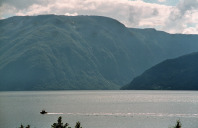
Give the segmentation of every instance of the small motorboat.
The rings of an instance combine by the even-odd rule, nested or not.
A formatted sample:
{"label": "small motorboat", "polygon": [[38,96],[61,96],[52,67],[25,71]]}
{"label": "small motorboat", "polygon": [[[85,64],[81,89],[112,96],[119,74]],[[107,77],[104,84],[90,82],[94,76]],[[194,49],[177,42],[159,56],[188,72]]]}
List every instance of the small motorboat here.
{"label": "small motorboat", "polygon": [[42,114],[46,114],[48,113],[44,110],[43,110],[39,113]]}

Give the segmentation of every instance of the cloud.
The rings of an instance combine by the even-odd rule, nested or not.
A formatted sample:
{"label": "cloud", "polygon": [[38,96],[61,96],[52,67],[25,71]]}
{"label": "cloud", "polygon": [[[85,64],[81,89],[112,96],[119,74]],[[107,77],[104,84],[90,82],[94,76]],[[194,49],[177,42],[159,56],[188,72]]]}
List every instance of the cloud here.
{"label": "cloud", "polygon": [[[82,0],[29,0],[31,1],[23,0],[18,0],[17,2],[13,0],[5,0],[0,3],[0,17],[8,17],[12,15],[30,15],[49,14],[66,15],[70,16],[81,15],[97,15],[110,17],[116,19],[128,27],[143,28],[149,27],[150,28],[157,28],[157,29],[173,33],[182,33],[189,32],[193,29],[196,33],[195,27],[198,23],[197,8],[197,0],[183,0],[175,7],[152,3],[147,3],[142,0]],[[166,2],[166,0],[158,0],[158,2]]]}
{"label": "cloud", "polygon": [[63,15],[70,16],[77,16],[79,14],[75,12],[76,13],[66,13]]}
{"label": "cloud", "polygon": [[195,27],[189,27],[185,29],[184,28],[183,34],[197,34],[198,32],[198,25]]}
{"label": "cloud", "polygon": [[129,14],[129,18],[127,26],[136,27],[136,26],[141,27],[160,27],[164,26],[164,19],[166,19],[169,14],[170,7],[162,5],[152,4],[140,2],[138,5],[136,3],[132,3],[132,6],[130,6]]}
{"label": "cloud", "polygon": [[198,8],[198,0],[180,0],[182,1],[178,4],[178,8],[183,15],[186,11],[196,9]]}
{"label": "cloud", "polygon": [[15,7],[17,10],[28,8],[30,6],[34,4],[44,5],[48,4],[49,0],[1,0],[0,2],[0,6],[1,6],[5,4]]}
{"label": "cloud", "polygon": [[190,33],[190,30],[194,30],[191,32],[194,33],[196,28],[192,27],[198,25],[198,0],[181,0],[179,4],[175,7],[172,10],[169,16],[166,20],[166,23],[164,27],[163,26],[163,30],[167,31],[171,33],[186,33],[186,32]]}
{"label": "cloud", "polygon": [[10,16],[14,16],[12,15],[15,14],[15,12],[17,12],[16,8],[7,4],[2,4],[0,7],[0,16],[2,19],[6,18]]}
{"label": "cloud", "polygon": [[18,11],[14,14],[19,15],[31,15],[48,14],[50,13],[63,15],[65,14],[69,14],[90,15],[98,15],[110,17],[114,18],[120,21],[130,27],[138,27],[138,26],[135,25],[144,25],[139,27],[145,27],[143,26],[146,24],[142,22],[146,21],[149,26],[155,25],[155,21],[149,21],[149,19],[153,19],[149,17],[156,17],[159,23],[160,19],[164,12],[161,11],[161,8],[166,8],[165,6],[154,4],[145,3],[141,1],[115,0],[88,0],[84,1],[80,0],[48,0],[48,4],[39,4],[42,3],[46,3],[41,1],[38,5],[38,1],[35,1],[35,3],[31,5],[30,3],[26,4],[20,9],[18,7],[20,6],[13,6],[13,2],[10,6],[10,7],[15,7]]}
{"label": "cloud", "polygon": [[166,0],[157,0],[160,2],[166,2]]}

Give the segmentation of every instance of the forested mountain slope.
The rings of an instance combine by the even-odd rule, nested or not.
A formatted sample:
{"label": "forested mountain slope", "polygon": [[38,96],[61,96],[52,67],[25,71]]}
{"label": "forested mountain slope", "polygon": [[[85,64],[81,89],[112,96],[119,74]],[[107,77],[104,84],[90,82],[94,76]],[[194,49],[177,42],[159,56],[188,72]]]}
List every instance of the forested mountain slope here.
{"label": "forested mountain slope", "polygon": [[162,62],[153,67],[146,71],[141,75],[135,78],[134,79],[129,85],[123,87],[122,89],[140,89],[144,90],[148,89],[153,90],[157,89],[168,90],[198,90],[198,78],[197,80],[198,74],[198,52],[190,54],[174,59],[170,59]]}
{"label": "forested mountain slope", "polygon": [[39,15],[41,16],[17,16],[6,19],[0,20],[0,90],[48,90],[71,89],[117,89],[121,86],[130,82],[133,78],[141,73],[145,70],[165,59],[171,58],[186,54],[194,51],[198,51],[198,35],[173,35],[151,29],[134,29],[128,28],[119,22],[111,18],[96,16],[74,16]]}

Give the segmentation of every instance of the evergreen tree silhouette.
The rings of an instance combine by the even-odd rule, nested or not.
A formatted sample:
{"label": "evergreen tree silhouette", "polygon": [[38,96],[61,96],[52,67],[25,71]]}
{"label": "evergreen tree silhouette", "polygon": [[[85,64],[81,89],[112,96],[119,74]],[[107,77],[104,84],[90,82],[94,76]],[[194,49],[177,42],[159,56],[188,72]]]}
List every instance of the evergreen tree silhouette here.
{"label": "evergreen tree silhouette", "polygon": [[180,120],[178,120],[174,128],[181,128],[181,124]]}
{"label": "evergreen tree silhouette", "polygon": [[66,123],[64,126],[62,122],[62,117],[60,116],[57,121],[57,123],[55,123],[50,127],[55,128],[68,128],[66,127],[70,124]]}
{"label": "evergreen tree silhouette", "polygon": [[78,121],[77,123],[76,121],[76,125],[75,128],[82,128],[81,125],[82,124]]}

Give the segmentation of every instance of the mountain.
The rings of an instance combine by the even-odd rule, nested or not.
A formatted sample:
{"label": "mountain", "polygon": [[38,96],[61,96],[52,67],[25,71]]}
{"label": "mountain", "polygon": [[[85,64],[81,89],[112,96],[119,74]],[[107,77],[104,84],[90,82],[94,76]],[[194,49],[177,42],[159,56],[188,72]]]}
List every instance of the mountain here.
{"label": "mountain", "polygon": [[6,19],[0,20],[0,61],[0,90],[50,90],[73,89],[119,89],[122,85],[126,85],[128,83],[135,77],[152,66],[166,59],[172,58],[193,52],[198,51],[198,35],[192,35],[170,34],[152,29],[136,29],[128,28],[116,20],[107,17],[95,16],[68,16],[46,15],[40,15],[38,16],[16,16]]}
{"label": "mountain", "polygon": [[198,52],[197,52],[195,53],[194,53],[179,57],[175,59],[169,59],[162,62],[144,72],[143,74],[135,78],[134,79],[129,85],[123,87],[122,89],[127,89],[148,90],[146,89],[153,90],[159,90],[157,89],[166,90],[198,90],[198,78],[197,80],[198,72]]}

